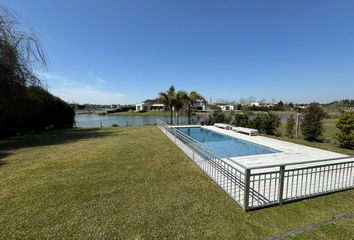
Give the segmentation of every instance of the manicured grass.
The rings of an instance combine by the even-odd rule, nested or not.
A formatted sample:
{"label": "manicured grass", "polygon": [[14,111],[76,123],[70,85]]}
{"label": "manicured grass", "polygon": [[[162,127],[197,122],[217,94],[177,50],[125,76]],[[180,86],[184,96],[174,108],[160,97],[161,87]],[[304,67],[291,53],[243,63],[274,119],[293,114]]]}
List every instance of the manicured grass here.
{"label": "manicured grass", "polygon": [[323,122],[324,131],[323,136],[323,140],[320,142],[311,142],[304,140],[300,131],[299,137],[298,139],[294,138],[290,138],[286,136],[285,123],[281,123],[279,130],[281,134],[281,136],[275,136],[265,135],[265,136],[274,138],[286,141],[292,142],[322,149],[340,153],[350,155],[354,155],[354,150],[347,149],[341,148],[338,146],[338,142],[336,140],[336,135],[340,131],[335,127],[337,120],[332,118],[330,119],[324,119]]}
{"label": "manicured grass", "polygon": [[307,239],[330,240],[337,239],[353,239],[354,237],[354,219],[343,219],[331,224],[326,225],[312,231],[307,232],[299,234],[290,238],[291,239],[296,239],[300,240]]}
{"label": "manicured grass", "polygon": [[[354,209],[354,190],[346,191],[275,207],[249,212],[245,212],[225,193],[212,182],[207,176],[155,127],[119,127],[112,128],[56,131],[9,139],[0,141],[0,239],[114,239],[259,239],[285,232],[297,227],[329,219],[333,215],[343,213],[352,213]],[[352,236],[353,221],[342,220],[347,227],[337,226],[326,226],[324,230],[307,233],[306,238],[320,237],[336,238],[332,236]]]}

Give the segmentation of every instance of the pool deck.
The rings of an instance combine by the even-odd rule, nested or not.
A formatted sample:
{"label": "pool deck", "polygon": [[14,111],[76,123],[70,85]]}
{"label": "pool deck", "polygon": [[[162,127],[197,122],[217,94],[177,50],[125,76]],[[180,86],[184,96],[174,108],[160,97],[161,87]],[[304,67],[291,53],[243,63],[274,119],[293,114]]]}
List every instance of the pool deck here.
{"label": "pool deck", "polygon": [[301,162],[306,162],[314,160],[324,160],[328,159],[345,158],[345,159],[334,160],[332,161],[327,161],[328,164],[336,162],[344,162],[350,160],[354,160],[354,158],[347,158],[344,157],[349,157],[346,155],[297,144],[279,140],[261,136],[251,136],[235,132],[236,131],[222,129],[212,126],[203,126],[201,127],[210,130],[233,137],[234,137],[271,148],[272,148],[281,152],[276,153],[266,154],[247,156],[227,158],[223,159],[232,165],[239,167],[234,162],[237,162],[244,166],[248,168],[259,167],[263,167],[273,165],[299,163],[293,167],[314,166],[321,164],[324,164],[324,162],[307,164],[301,164]]}

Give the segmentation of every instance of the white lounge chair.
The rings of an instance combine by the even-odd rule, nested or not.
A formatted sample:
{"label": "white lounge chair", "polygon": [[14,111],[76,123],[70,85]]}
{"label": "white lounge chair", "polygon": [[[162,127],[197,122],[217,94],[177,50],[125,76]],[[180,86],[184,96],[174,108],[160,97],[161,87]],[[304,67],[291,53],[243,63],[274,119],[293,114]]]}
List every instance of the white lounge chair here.
{"label": "white lounge chair", "polygon": [[240,133],[245,133],[250,135],[248,136],[255,136],[259,135],[259,133],[257,129],[254,129],[242,127],[233,127],[232,130]]}
{"label": "white lounge chair", "polygon": [[221,128],[228,130],[232,130],[232,126],[227,124],[221,123],[214,123],[215,128],[216,127]]}

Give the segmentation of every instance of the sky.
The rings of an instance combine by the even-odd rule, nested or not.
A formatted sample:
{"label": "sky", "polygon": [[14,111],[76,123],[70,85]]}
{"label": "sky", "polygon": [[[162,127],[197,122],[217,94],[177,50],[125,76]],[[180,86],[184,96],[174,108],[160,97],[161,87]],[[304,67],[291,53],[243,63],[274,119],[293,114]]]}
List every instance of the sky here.
{"label": "sky", "polygon": [[2,0],[0,5],[13,11],[21,22],[35,31],[44,47],[49,64],[48,69],[38,69],[38,74],[46,83],[49,91],[69,102],[107,104],[121,104],[136,103],[149,98],[156,98],[159,92],[167,90],[171,86],[188,91],[196,90],[207,99],[218,99],[237,100],[250,97],[282,100],[286,102],[329,102],[337,99],[354,98],[354,0],[296,0],[252,0],[248,1],[228,0],[129,0],[125,1],[113,0],[92,1],[82,0],[63,0],[59,1],[39,0]]}

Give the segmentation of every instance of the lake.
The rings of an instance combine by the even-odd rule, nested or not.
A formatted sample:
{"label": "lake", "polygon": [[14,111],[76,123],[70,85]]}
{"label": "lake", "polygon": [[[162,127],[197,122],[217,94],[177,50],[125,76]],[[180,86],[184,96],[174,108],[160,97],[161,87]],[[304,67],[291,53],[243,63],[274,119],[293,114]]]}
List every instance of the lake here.
{"label": "lake", "polygon": [[[156,125],[156,120],[159,119],[166,122],[170,122],[170,116],[130,116],[108,115],[86,114],[76,114],[75,118],[76,126],[81,128],[100,127],[101,125],[104,127],[110,127],[114,124],[121,126],[139,126],[152,125]],[[178,124],[188,124],[188,116],[179,116]],[[205,117],[201,116],[191,116],[191,123],[198,123]],[[177,117],[173,117],[174,124],[177,123]]]}
{"label": "lake", "polygon": [[[82,128],[86,128],[99,127],[101,126],[106,127],[110,127],[114,124],[121,126],[136,126],[155,125],[158,118],[168,123],[170,122],[170,116],[129,116],[109,115],[87,114],[76,114],[75,119],[77,127]],[[188,124],[188,116],[180,116],[178,120],[175,116],[173,119],[174,124]],[[203,120],[207,116],[192,115],[191,122],[195,124]],[[286,121],[289,116],[281,116],[281,121]]]}

